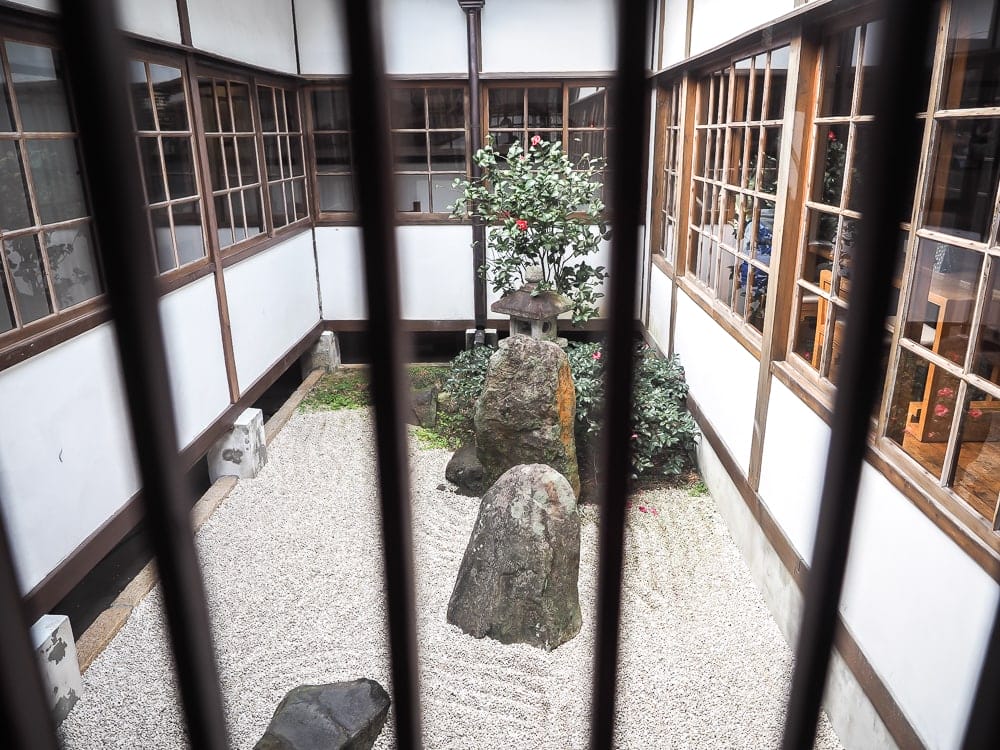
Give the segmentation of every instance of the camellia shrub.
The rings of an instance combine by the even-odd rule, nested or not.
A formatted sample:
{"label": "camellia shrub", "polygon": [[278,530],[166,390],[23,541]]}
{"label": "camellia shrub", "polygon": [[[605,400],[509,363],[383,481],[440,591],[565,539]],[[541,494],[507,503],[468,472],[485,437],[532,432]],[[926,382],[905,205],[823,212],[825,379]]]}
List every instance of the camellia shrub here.
{"label": "camellia shrub", "polygon": [[[635,351],[635,376],[632,415],[631,462],[633,478],[651,475],[679,476],[691,467],[691,455],[696,446],[698,427],[684,404],[688,389],[678,357],[663,358],[643,344]],[[603,380],[603,347],[598,343],[569,343],[567,352],[576,390],[576,416],[575,435],[579,460],[586,461],[596,457],[602,426],[604,403]],[[461,435],[451,432],[454,437],[467,441],[474,435],[473,416],[475,401],[482,391],[489,358],[497,349],[490,347],[480,347],[460,353],[453,362],[451,374],[444,387],[450,396],[453,409],[448,426],[449,430],[462,429]]]}
{"label": "camellia shrub", "polygon": [[578,163],[572,163],[559,142],[548,142],[534,135],[526,152],[516,140],[505,155],[494,149],[492,143],[476,152],[473,159],[482,171],[482,177],[472,180],[456,179],[454,185],[463,192],[451,211],[454,218],[481,218],[489,227],[487,263],[479,272],[492,280],[493,291],[505,294],[519,288],[525,282],[524,271],[534,265],[541,269],[542,280],[535,287],[536,292],[552,290],[564,294],[573,304],[571,321],[575,324],[589,320],[598,314],[597,300],[603,296],[599,289],[607,275],[604,267],[591,265],[586,259],[596,252],[602,239],[609,237],[608,227],[603,218],[604,206],[600,194],[603,160],[584,154]]}

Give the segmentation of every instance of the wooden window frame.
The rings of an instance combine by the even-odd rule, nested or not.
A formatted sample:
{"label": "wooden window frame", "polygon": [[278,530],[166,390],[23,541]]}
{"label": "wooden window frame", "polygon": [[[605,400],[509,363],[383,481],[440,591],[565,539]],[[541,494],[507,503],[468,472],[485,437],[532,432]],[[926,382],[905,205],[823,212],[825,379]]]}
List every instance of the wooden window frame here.
{"label": "wooden window frame", "polygon": [[[354,173],[354,157],[350,139],[350,129],[322,129],[317,127],[314,100],[314,93],[328,91],[342,92],[346,97],[347,85],[345,81],[334,81],[327,83],[311,83],[304,91],[306,126],[306,147],[307,171],[315,218],[317,225],[357,225],[360,221],[357,209],[357,195],[353,177]],[[348,138],[349,150],[349,170],[344,172],[320,171],[317,159],[316,137],[325,135],[343,135]],[[320,185],[320,178],[327,175],[344,176],[351,178],[353,210],[347,211],[327,211],[322,208]]]}
{"label": "wooden window frame", "polygon": [[[294,87],[278,85],[269,81],[257,80],[253,95],[257,97],[259,110],[262,91],[269,91],[275,108],[275,127],[273,131],[264,130],[261,116],[261,127],[264,146],[263,176],[269,197],[270,221],[275,233],[302,221],[311,219],[311,207],[306,164],[305,131],[304,110],[298,90]],[[290,204],[293,210],[292,219],[277,227],[274,221],[275,196],[271,194],[274,186],[281,186],[286,219]],[[266,155],[268,138],[274,138],[278,148],[279,176],[274,180],[269,175]],[[300,217],[295,209],[294,190],[296,182],[300,185],[304,213]],[[297,129],[292,130],[288,116],[288,106],[289,94],[296,109]],[[297,138],[301,172],[297,174],[291,157],[295,150],[288,145]],[[278,92],[282,92],[285,125],[283,129],[277,112]]]}
{"label": "wooden window frame", "polygon": [[[656,85],[654,159],[653,167],[652,204],[654,213],[650,218],[652,222],[650,261],[662,266],[667,275],[673,277],[681,245],[681,198],[684,175],[685,129],[685,105],[686,87],[682,77]],[[670,223],[674,227],[672,236],[667,231],[667,227]]]}
{"label": "wooden window frame", "polygon": [[[170,224],[175,257],[178,263],[174,268],[159,272],[159,287],[167,292],[211,272],[211,263],[204,177],[200,168],[199,154],[203,146],[195,124],[193,90],[185,57],[145,46],[130,49],[129,56],[130,61],[143,63],[148,70],[149,65],[160,65],[178,69],[181,75],[189,127],[184,131],[163,131],[158,128],[158,119],[154,121],[157,127],[152,131],[140,131],[133,112],[138,157],[143,183],[146,216],[151,238],[151,248],[156,254],[156,245],[151,220],[151,209],[193,203],[199,206],[204,254],[201,258],[182,264],[176,254],[176,236],[172,217]],[[196,184],[196,195],[162,201],[152,204],[148,200],[145,169],[138,143],[142,137],[156,137],[158,142],[164,133],[171,137],[188,136],[191,146],[192,165]],[[158,148],[163,175],[167,176],[161,144]],[[151,81],[147,78],[147,85],[152,102]],[[154,105],[154,118],[158,117]]]}
{"label": "wooden window frame", "polygon": [[[76,106],[67,84],[63,89],[66,105],[74,128],[66,131],[25,131],[21,129],[20,107],[12,85],[7,95],[13,130],[0,133],[0,139],[14,142],[23,171],[26,203],[32,219],[32,225],[9,231],[0,230],[0,270],[9,294],[14,326],[0,334],[0,370],[19,362],[51,345],[49,341],[62,341],[106,320],[105,308],[104,273],[98,253],[93,253],[93,264],[100,288],[96,295],[76,304],[60,307],[53,285],[49,255],[41,240],[44,232],[78,226],[90,226],[91,242],[96,243],[96,233],[93,228],[92,203],[86,165],[76,143],[79,137],[75,124],[77,120]],[[26,142],[30,140],[69,140],[73,142],[80,174],[81,189],[87,213],[83,216],[57,222],[43,222],[39,214],[37,193],[29,161]],[[26,236],[36,237],[41,261],[44,268],[51,312],[31,322],[21,324],[18,302],[10,282],[13,278],[3,244],[8,240]],[[62,55],[61,46],[56,36],[41,29],[29,29],[0,24],[0,63],[5,80],[13,83],[7,53],[6,42],[48,47]],[[72,72],[67,69],[61,71],[67,83]]]}

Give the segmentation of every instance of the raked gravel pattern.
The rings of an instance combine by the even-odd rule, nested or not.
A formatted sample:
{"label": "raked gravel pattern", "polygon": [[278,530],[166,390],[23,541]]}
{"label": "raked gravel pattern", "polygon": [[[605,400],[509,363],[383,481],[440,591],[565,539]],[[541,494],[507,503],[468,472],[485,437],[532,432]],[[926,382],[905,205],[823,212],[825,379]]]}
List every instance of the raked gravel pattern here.
{"label": "raked gravel pattern", "polygon": [[[370,677],[390,690],[379,520],[370,417],[367,411],[297,413],[270,446],[269,463],[256,480],[242,480],[196,537],[206,582],[232,746],[252,749],[284,694],[294,686]],[[778,746],[792,657],[711,501],[674,488],[636,492],[629,511],[623,598],[623,634],[616,745],[622,748],[769,748]],[[478,501],[439,489],[450,452],[421,449],[410,439],[421,690],[425,747],[467,749],[586,748],[595,621],[597,514],[593,507],[582,508],[580,587],[583,627],[577,637],[550,653],[528,646],[473,639],[445,621],[446,606],[478,509]],[[85,696],[60,728],[65,748],[183,748],[187,745],[171,669],[159,589],[153,589],[84,677]],[[841,747],[824,715],[816,748]],[[375,747],[394,747],[391,717]]]}

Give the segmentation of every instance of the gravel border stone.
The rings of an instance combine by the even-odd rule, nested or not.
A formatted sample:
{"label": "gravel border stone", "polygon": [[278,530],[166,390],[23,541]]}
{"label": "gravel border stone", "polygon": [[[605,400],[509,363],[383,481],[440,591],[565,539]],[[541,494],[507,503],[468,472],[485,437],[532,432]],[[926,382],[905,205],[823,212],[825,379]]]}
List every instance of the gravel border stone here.
{"label": "gravel border stone", "polygon": [[[233,748],[253,748],[278,704],[291,687],[369,677],[390,689],[379,521],[370,415],[365,411],[295,413],[270,445],[269,463],[256,479],[242,480],[197,533]],[[627,531],[617,746],[627,748],[766,748],[779,745],[792,657],[709,496],[696,497],[678,489],[642,490],[632,498]],[[478,509],[478,500],[439,489],[450,452],[419,449],[410,441],[421,689],[426,747],[467,749],[584,748],[587,740],[595,623],[597,510],[587,505],[581,509],[581,634],[552,652],[469,637],[445,621],[448,600]],[[186,747],[158,587],[135,607],[129,620],[84,675],[84,696],[59,729],[66,749]],[[841,747],[824,715],[816,748]],[[375,748],[394,747],[391,717]]]}

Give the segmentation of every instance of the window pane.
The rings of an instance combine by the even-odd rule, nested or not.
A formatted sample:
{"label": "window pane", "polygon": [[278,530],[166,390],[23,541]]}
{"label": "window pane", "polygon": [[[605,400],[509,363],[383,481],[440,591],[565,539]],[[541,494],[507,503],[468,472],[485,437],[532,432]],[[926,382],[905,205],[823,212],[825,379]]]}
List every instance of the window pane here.
{"label": "window pane", "polygon": [[858,233],[858,220],[843,217],[841,221],[838,242],[836,269],[837,275],[835,286],[837,296],[846,301],[849,297],[852,269],[855,262],[856,244]]}
{"label": "window pane", "polygon": [[464,98],[464,90],[459,88],[437,88],[427,90],[429,123],[430,129],[445,129],[449,128],[464,129],[465,125]]}
{"label": "window pane", "polygon": [[451,207],[462,194],[462,191],[453,187],[453,181],[459,175],[451,174],[449,175],[436,175],[432,176],[432,197],[433,201],[432,212],[441,213],[449,212]]}
{"label": "window pane", "polygon": [[934,476],[940,476],[954,412],[958,387],[958,380],[921,357],[901,348],[899,365],[896,372],[886,434]]}
{"label": "window pane", "polygon": [[825,42],[823,56],[823,85],[820,112],[821,116],[847,115],[851,113],[856,68],[860,51],[860,26],[843,31]]}
{"label": "window pane", "polygon": [[215,208],[218,240],[220,247],[226,247],[234,244],[234,237],[232,229],[232,216],[228,194],[215,197]]}
{"label": "window pane", "polygon": [[265,136],[264,141],[265,159],[267,176],[269,180],[276,180],[281,179],[282,175],[281,170],[281,158],[279,140],[279,136]]}
{"label": "window pane", "polygon": [[145,63],[133,59],[129,64],[130,88],[132,99],[134,116],[137,130],[156,130],[153,114],[152,105],[149,94]]}
{"label": "window pane", "polygon": [[210,172],[209,176],[211,181],[213,190],[218,190],[225,189],[227,185],[225,173],[225,167],[222,154],[221,138],[212,137],[206,139]]}
{"label": "window pane", "polygon": [[[866,170],[873,156],[871,152],[871,125],[856,124],[855,128],[853,158],[849,178],[849,195],[847,204],[850,209],[860,211],[861,207],[862,189],[864,182]],[[911,206],[916,176],[915,171],[912,175],[900,181]],[[909,210],[904,220],[909,221]]]}
{"label": "window pane", "polygon": [[277,129],[277,122],[275,112],[274,90],[270,87],[258,86],[258,96],[261,122],[263,132],[275,132]]}
{"label": "window pane", "polygon": [[304,176],[305,172],[304,167],[304,161],[302,151],[302,138],[298,136],[292,136],[286,140],[287,151],[288,151],[292,176]]}
{"label": "window pane", "polygon": [[578,127],[601,128],[605,126],[606,119],[605,108],[605,87],[569,87],[569,127],[574,128]]}
{"label": "window pane", "polygon": [[782,130],[780,126],[764,128],[763,159],[758,189],[763,192],[774,194],[777,190],[778,168]]}
{"label": "window pane", "polygon": [[4,276],[0,274],[0,334],[15,328],[15,319],[12,305],[5,281]]}
{"label": "window pane", "polygon": [[271,209],[271,213],[273,225],[277,228],[282,227],[289,223],[288,214],[285,202],[285,194],[284,183],[278,183],[269,185],[269,194]]}
{"label": "window pane", "polygon": [[230,196],[230,204],[232,212],[232,226],[235,243],[245,240],[248,236],[247,230],[245,224],[245,215],[243,203],[240,192],[233,192]]}
{"label": "window pane", "polygon": [[568,155],[572,164],[579,165],[585,154],[593,158],[604,158],[605,136],[604,131],[571,131],[569,135],[569,148]]}
{"label": "window pane", "polygon": [[349,134],[331,134],[329,135],[315,135],[315,145],[317,170],[321,172],[350,172],[350,147]]}
{"label": "window pane", "polygon": [[556,128],[562,126],[562,88],[557,88],[527,88],[528,127],[539,128]]}
{"label": "window pane", "polygon": [[22,126],[25,131],[46,132],[65,132],[73,129],[65,91],[60,57],[55,51],[47,47],[7,41],[6,45],[14,90],[20,110]]}
{"label": "window pane", "polygon": [[247,236],[251,237],[265,232],[265,224],[263,212],[261,209],[261,195],[260,188],[253,188],[243,192],[243,201],[248,232]]}
{"label": "window pane", "polygon": [[318,130],[349,130],[349,114],[346,91],[342,90],[313,91],[313,106],[314,128]]}
{"label": "window pane", "polygon": [[1000,41],[998,41],[997,8],[993,0],[955,0],[952,4],[944,89],[944,109],[997,106],[1000,102],[1000,80],[997,75],[1000,68]]}
{"label": "window pane", "polygon": [[[736,62],[734,66],[734,78],[731,98],[733,109],[728,121],[735,122],[742,122],[746,121],[748,106],[749,82],[751,71],[751,60],[747,58]],[[726,121],[727,111],[722,110],[722,122]]]}
{"label": "window pane", "polygon": [[926,226],[955,233],[962,237],[984,241],[988,235],[992,218],[997,179],[1000,174],[1000,120],[975,119],[967,120],[943,121],[939,123],[938,148],[933,167],[927,207]]}
{"label": "window pane", "polygon": [[417,175],[395,174],[394,178],[395,184],[395,207],[397,211],[406,212],[426,212],[430,209],[429,198],[428,178],[423,175]]}
{"label": "window pane", "polygon": [[184,137],[162,137],[163,154],[167,172],[167,178],[170,198],[174,199],[197,195],[197,183],[190,137]]}
{"label": "window pane", "polygon": [[139,137],[139,147],[149,203],[157,203],[166,200],[166,189],[164,185],[163,172],[160,157],[159,147],[157,138]]}
{"label": "window pane", "polygon": [[176,267],[169,217],[169,208],[164,207],[150,210],[150,217],[157,263],[160,274]]}
{"label": "window pane", "polygon": [[500,154],[506,156],[515,142],[523,146],[524,140],[522,135],[518,133],[508,132],[491,132],[490,135],[494,150]]}
{"label": "window pane", "polygon": [[240,186],[239,170],[237,165],[236,142],[236,138],[223,138],[222,141],[227,174],[227,182],[230,187],[235,187]]}
{"label": "window pane", "polygon": [[350,176],[336,176],[320,175],[318,178],[320,211],[353,211],[354,207],[352,187],[352,181]]}
{"label": "window pane", "polygon": [[816,163],[817,171],[813,188],[813,200],[833,206],[840,207],[844,183],[849,126],[845,124],[817,125],[816,143],[817,149]]}
{"label": "window pane", "polygon": [[1000,386],[1000,267],[997,260],[992,259],[991,280],[986,285],[985,305],[979,329],[977,346],[972,366],[972,371]]}
{"label": "window pane", "polygon": [[36,236],[32,235],[4,241],[4,249],[11,274],[13,290],[24,326],[53,312],[45,276],[45,272]]}
{"label": "window pane", "polygon": [[200,204],[199,200],[171,206],[172,211],[178,258],[181,265],[195,261],[205,256],[205,246]]}
{"label": "window pane", "polygon": [[[746,290],[747,302],[746,320],[759,331],[763,333],[768,281],[768,273],[752,265],[749,270],[749,276]],[[748,264],[744,263],[744,267]]]}
{"label": "window pane", "polygon": [[156,64],[150,64],[149,69],[155,98],[159,128],[162,131],[185,131],[189,130],[184,82],[180,69]]}
{"label": "window pane", "polygon": [[767,55],[765,54],[759,54],[753,60],[753,73],[751,79],[751,92],[749,120],[754,121],[759,121],[764,117],[763,104]]}
{"label": "window pane", "polygon": [[249,88],[246,84],[238,83],[231,83],[230,88],[232,99],[235,132],[253,132],[254,128],[252,119],[249,92]]}
{"label": "window pane", "polygon": [[921,238],[918,247],[911,298],[905,313],[903,334],[908,338],[958,363],[964,362],[970,331],[972,314],[983,257],[980,253]]}
{"label": "window pane", "polygon": [[819,367],[819,360],[822,344],[822,327],[819,322],[824,322],[830,306],[828,302],[811,290],[800,287],[798,291],[798,314],[795,326],[793,352],[801,358],[814,369],[818,371]]}
{"label": "window pane", "polygon": [[[862,87],[860,103],[860,114],[874,114],[877,96],[875,71],[881,60],[881,53],[884,46],[885,21],[877,21],[866,25],[866,36],[864,44],[864,52],[862,74]],[[922,98],[926,101],[926,97]]]}
{"label": "window pane", "polygon": [[775,214],[775,202],[756,199],[758,201],[757,212],[756,233],[751,233],[750,237],[751,257],[762,262],[765,266],[769,264],[772,248],[773,233]]}
{"label": "window pane", "polygon": [[524,88],[492,88],[488,90],[489,110],[489,128],[524,128]]}
{"label": "window pane", "polygon": [[308,208],[306,196],[305,179],[297,179],[289,183],[291,186],[292,202],[295,210],[295,220],[300,219],[308,215]]}
{"label": "window pane", "polygon": [[788,46],[773,50],[770,54],[770,81],[768,87],[767,120],[781,120],[784,116],[785,92],[790,55]]}
{"label": "window pane", "polygon": [[818,212],[810,209],[808,213],[808,225],[807,244],[800,278],[820,286],[825,285],[824,290],[829,292],[832,282],[832,275],[834,244],[839,224],[839,218],[835,215]]}
{"label": "window pane", "polygon": [[220,131],[230,133],[234,132],[233,121],[233,116],[230,98],[230,90],[225,81],[216,81],[214,90],[218,105],[219,121]]}
{"label": "window pane", "polygon": [[464,172],[466,167],[465,160],[465,132],[440,132],[429,134],[431,167],[431,171],[445,171]]}
{"label": "window pane", "polygon": [[391,128],[398,129],[425,129],[424,92],[423,88],[395,88],[390,91],[390,102]]}
{"label": "window pane", "polygon": [[27,145],[29,162],[34,182],[40,218],[43,223],[53,223],[87,215],[78,161],[74,140],[28,140]]}
{"label": "window pane", "polygon": [[199,83],[199,89],[205,132],[217,132],[219,131],[215,100],[213,95],[214,89],[213,85],[211,81],[201,80]]}
{"label": "window pane", "polygon": [[237,138],[237,143],[239,163],[242,183],[240,184],[246,185],[258,182],[259,178],[257,163],[256,141],[253,137]]}
{"label": "window pane", "polygon": [[[0,131],[10,132],[14,129],[9,100],[9,96],[5,76],[0,75]],[[0,303],[0,315],[2,315],[3,305]],[[0,330],[2,330],[2,318],[0,318]]]}
{"label": "window pane", "polygon": [[393,166],[396,171],[427,171],[427,138],[426,133],[392,133]]}
{"label": "window pane", "polygon": [[286,118],[287,122],[287,132],[301,132],[297,92],[290,90],[285,90],[284,93]]}
{"label": "window pane", "polygon": [[52,274],[52,280],[59,308],[63,309],[84,302],[100,293],[101,287],[89,224],[84,224],[68,228],[55,230],[44,233],[46,248]]}
{"label": "window pane", "polygon": [[745,283],[745,265],[743,281],[739,280],[739,260],[732,254],[723,250],[718,250],[716,256],[720,258],[721,266],[716,277],[715,290],[716,295],[723,304],[734,309],[737,315],[742,317],[745,303],[745,295],[742,288]]}
{"label": "window pane", "polygon": [[967,398],[959,442],[958,459],[953,480],[953,489],[986,518],[992,521],[1000,488],[1000,471],[996,470],[1000,462],[1000,401],[974,389],[970,389],[971,395]]}
{"label": "window pane", "polygon": [[0,144],[0,230],[7,231],[23,228],[32,224],[23,167],[17,142],[4,140]]}

